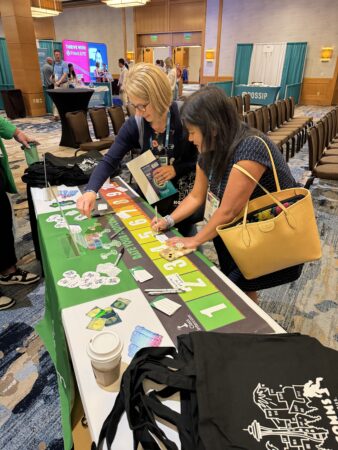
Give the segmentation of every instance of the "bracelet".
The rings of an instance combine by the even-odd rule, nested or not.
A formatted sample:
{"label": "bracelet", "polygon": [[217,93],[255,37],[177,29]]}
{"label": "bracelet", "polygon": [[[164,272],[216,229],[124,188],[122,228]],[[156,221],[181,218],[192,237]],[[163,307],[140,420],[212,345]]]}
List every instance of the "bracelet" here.
{"label": "bracelet", "polygon": [[164,219],[166,222],[168,226],[168,228],[170,228],[174,226],[175,225],[175,221],[172,217],[171,215],[166,215],[164,218]]}
{"label": "bracelet", "polygon": [[89,192],[90,193],[95,193],[93,194],[97,195],[97,192],[93,190],[89,189],[87,189],[83,192],[85,193]]}

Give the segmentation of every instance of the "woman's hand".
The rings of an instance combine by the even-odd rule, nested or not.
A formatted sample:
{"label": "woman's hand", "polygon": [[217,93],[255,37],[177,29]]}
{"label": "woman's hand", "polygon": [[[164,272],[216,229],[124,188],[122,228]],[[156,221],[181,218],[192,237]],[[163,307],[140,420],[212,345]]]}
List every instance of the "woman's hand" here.
{"label": "woman's hand", "polygon": [[28,149],[30,149],[29,141],[30,142],[37,144],[39,143],[33,139],[29,138],[24,132],[18,129],[16,129],[14,134],[13,137],[16,141],[22,144]]}
{"label": "woman's hand", "polygon": [[94,208],[96,200],[96,193],[94,192],[86,192],[79,198],[78,198],[76,206],[81,213],[81,214],[85,215],[89,218],[90,218],[92,209]]}
{"label": "woman's hand", "polygon": [[155,182],[160,185],[172,179],[176,176],[176,172],[174,167],[171,165],[165,165],[155,169],[153,173]]}
{"label": "woman's hand", "polygon": [[191,237],[187,237],[187,238],[180,237],[176,237],[169,239],[166,241],[166,245],[171,246],[175,246],[177,243],[185,245],[184,246],[184,248],[191,249],[196,249],[200,244],[197,240],[195,236]]}
{"label": "woman's hand", "polygon": [[168,225],[165,219],[163,218],[158,218],[154,217],[151,222],[151,227],[154,232],[158,232],[167,230],[168,229]]}

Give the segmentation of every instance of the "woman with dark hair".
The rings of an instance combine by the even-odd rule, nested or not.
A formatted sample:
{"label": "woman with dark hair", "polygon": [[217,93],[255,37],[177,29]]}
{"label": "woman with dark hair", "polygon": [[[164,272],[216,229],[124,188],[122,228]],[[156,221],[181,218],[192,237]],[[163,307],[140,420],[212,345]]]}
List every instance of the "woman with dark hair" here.
{"label": "woman with dark hair", "polygon": [[74,67],[72,63],[68,63],[68,86],[72,85],[72,87],[76,87],[75,86],[78,82],[76,73],[74,69]]}
{"label": "woman with dark hair", "polygon": [[262,190],[249,178],[233,167],[234,163],[244,168],[269,191],[274,192],[276,189],[270,157],[264,143],[255,136],[261,137],[271,150],[280,183],[282,189],[293,187],[296,183],[280,151],[267,136],[241,122],[235,109],[223,92],[215,87],[206,87],[190,96],[182,108],[181,117],[189,134],[189,140],[195,144],[200,154],[196,169],[196,176],[193,190],[171,214],[164,219],[153,220],[152,225],[154,229],[167,229],[194,213],[207,200],[207,205],[215,205],[208,209],[209,217],[206,224],[195,236],[187,238],[173,238],[167,242],[173,244],[180,242],[187,248],[196,248],[209,240],[213,239],[222,272],[253,299],[257,300],[256,291],[293,281],[300,276],[302,266],[296,266],[251,280],[246,280],[239,270],[216,230],[217,226],[232,221],[242,210],[248,200],[264,195]]}

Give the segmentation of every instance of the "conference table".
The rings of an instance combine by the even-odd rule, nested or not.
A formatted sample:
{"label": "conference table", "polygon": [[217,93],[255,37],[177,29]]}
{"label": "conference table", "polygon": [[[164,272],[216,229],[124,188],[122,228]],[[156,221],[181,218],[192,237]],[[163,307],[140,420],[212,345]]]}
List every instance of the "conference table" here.
{"label": "conference table", "polygon": [[242,96],[246,94],[249,94],[251,98],[251,104],[258,105],[268,105],[275,102],[277,99],[281,86],[272,86],[250,85],[240,84],[234,86],[234,91],[233,95],[237,96],[238,95]]}
{"label": "conference table", "polygon": [[82,88],[58,88],[54,89],[47,89],[46,92],[51,98],[59,112],[62,129],[61,139],[59,145],[75,148],[79,146],[75,143],[73,135],[66,118],[66,113],[69,112],[84,110],[83,111],[87,112],[90,99],[94,92],[94,89]]}
{"label": "conference table", "polygon": [[[60,186],[54,188],[54,194],[50,197],[47,189],[32,188],[32,197],[37,218],[42,261],[45,274],[46,298],[45,315],[36,328],[54,362],[58,377],[65,450],[72,447],[71,426],[70,422],[74,381],[72,366],[92,438],[97,443],[102,423],[112,408],[118,391],[118,383],[107,388],[97,385],[86,350],[87,343],[99,331],[92,328],[90,315],[94,308],[106,309],[122,298],[127,307],[115,310],[119,319],[112,325],[104,325],[104,330],[109,329],[118,333],[124,344],[122,359],[123,368],[127,367],[137,348],[133,340],[133,333],[141,327],[160,337],[154,345],[174,346],[178,335],[200,330],[223,332],[256,333],[276,333],[285,331],[214,266],[203,254],[198,251],[170,262],[161,257],[160,252],[165,246],[166,238],[179,234],[174,230],[156,236],[149,225],[156,212],[126,183],[118,177],[101,187],[94,217],[87,219],[76,210],[75,201],[81,193],[79,188]],[[173,312],[157,307],[164,298],[151,296],[145,289],[154,288],[169,288],[177,285],[182,282],[186,288],[183,293],[166,295]],[[132,436],[125,418],[119,428],[115,448],[121,450],[132,448]],[[119,273],[113,276],[110,272],[112,263],[116,260],[117,248],[123,245],[125,250],[123,257],[118,265]],[[164,426],[169,437],[177,441],[179,437],[175,431]],[[169,401],[175,409],[179,408],[179,402],[174,399]],[[118,235],[111,240],[109,236],[117,231]]]}

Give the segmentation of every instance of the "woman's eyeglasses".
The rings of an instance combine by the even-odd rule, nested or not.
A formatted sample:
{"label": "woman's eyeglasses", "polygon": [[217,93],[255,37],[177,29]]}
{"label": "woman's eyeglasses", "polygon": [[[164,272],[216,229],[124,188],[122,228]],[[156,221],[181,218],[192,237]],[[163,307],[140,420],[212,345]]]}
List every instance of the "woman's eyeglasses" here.
{"label": "woman's eyeglasses", "polygon": [[136,109],[140,112],[145,112],[146,108],[149,104],[149,102],[146,104],[138,104],[136,105],[130,102],[128,102],[128,105]]}

